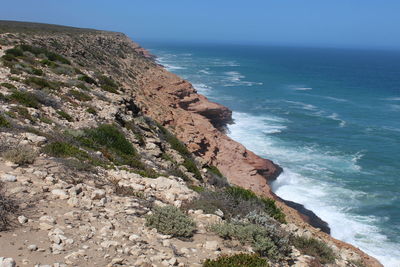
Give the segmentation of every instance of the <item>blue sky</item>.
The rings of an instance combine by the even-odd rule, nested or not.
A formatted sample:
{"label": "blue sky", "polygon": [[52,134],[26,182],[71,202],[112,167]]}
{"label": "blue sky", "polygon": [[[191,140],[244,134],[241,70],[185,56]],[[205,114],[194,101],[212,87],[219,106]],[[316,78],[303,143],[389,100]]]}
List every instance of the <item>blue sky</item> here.
{"label": "blue sky", "polygon": [[228,0],[117,0],[110,1],[96,0],[13,0],[3,2],[0,11],[0,19],[42,22],[110,30],[124,32],[137,41],[166,41],[209,42],[228,43],[334,47],[388,48],[400,49],[400,0],[394,0],[250,0],[246,1]]}

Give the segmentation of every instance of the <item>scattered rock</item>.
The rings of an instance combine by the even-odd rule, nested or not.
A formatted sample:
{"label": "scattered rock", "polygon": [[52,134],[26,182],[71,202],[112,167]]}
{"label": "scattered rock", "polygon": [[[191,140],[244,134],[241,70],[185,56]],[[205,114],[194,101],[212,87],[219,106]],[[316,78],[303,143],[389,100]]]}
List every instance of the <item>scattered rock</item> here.
{"label": "scattered rock", "polygon": [[4,182],[15,182],[17,181],[17,177],[15,175],[7,174],[3,174],[1,178],[1,181]]}

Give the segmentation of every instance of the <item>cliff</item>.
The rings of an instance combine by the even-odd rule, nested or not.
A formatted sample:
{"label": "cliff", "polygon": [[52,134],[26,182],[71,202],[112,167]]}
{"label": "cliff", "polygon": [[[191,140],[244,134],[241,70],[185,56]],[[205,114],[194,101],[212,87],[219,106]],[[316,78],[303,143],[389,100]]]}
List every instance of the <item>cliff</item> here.
{"label": "cliff", "polygon": [[[156,63],[147,51],[120,33],[29,23],[0,22],[0,78],[1,88],[0,124],[2,189],[0,204],[5,208],[3,228],[12,229],[7,232],[0,232],[0,267],[4,257],[11,257],[19,263],[34,264],[49,262],[63,266],[67,265],[82,266],[199,266],[208,258],[215,258],[222,254],[258,252],[273,266],[381,266],[378,261],[352,246],[337,240],[311,226],[305,221],[308,217],[291,208],[273,194],[268,183],[280,174],[281,168],[269,160],[261,158],[224,134],[226,124],[232,123],[231,110],[199,95],[190,83],[167,71]],[[182,239],[150,225],[150,216],[158,211],[156,207],[172,205],[181,209],[196,225],[190,239]],[[261,242],[240,238],[232,232],[223,234],[214,226],[255,229],[264,233],[263,240],[269,247],[259,248]],[[309,252],[297,241],[312,238],[316,244],[329,252],[330,257],[322,258],[321,253]],[[267,222],[257,224],[248,213],[252,211]],[[19,203],[19,210],[8,203]]]}

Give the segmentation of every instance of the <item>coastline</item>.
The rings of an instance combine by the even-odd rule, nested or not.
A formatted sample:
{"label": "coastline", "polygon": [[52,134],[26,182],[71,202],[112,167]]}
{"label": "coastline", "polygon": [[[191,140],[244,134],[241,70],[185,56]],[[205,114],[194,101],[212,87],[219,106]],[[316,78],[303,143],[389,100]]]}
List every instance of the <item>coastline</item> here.
{"label": "coastline", "polygon": [[[270,186],[270,182],[277,178],[282,171],[281,167],[269,160],[260,157],[229,137],[223,132],[215,127],[210,119],[201,114],[200,110],[204,111],[208,107],[212,108],[215,114],[226,114],[227,108],[214,102],[209,101],[206,97],[198,93],[189,82],[170,72],[158,64],[156,68],[143,73],[140,79],[140,93],[135,96],[145,113],[151,117],[156,118],[158,122],[167,127],[181,140],[187,145],[190,151],[197,155],[202,163],[215,165],[228,179],[230,183],[249,189],[260,195],[276,199],[278,206],[282,208],[288,218],[288,222],[308,231],[314,235],[333,243],[345,251],[342,253],[358,253],[369,266],[382,266],[377,260],[352,245],[336,239],[325,232],[329,233],[326,223],[319,218],[311,211],[307,210],[300,204],[291,202],[286,202],[273,193]],[[322,228],[324,232],[314,227]]]}

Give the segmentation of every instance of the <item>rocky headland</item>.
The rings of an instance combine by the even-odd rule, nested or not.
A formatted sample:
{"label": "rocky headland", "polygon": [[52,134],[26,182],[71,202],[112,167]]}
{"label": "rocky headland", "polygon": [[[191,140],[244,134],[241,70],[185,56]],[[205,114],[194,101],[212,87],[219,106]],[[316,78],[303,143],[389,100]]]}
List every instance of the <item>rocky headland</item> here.
{"label": "rocky headland", "polygon": [[271,191],[269,183],[281,173],[282,169],[271,161],[259,157],[225,134],[226,125],[232,122],[231,111],[197,93],[191,84],[160,66],[148,52],[123,34],[119,33],[40,24],[0,21],[0,180],[0,266],[227,266],[223,265],[208,265],[212,260],[230,256],[256,253],[265,266],[382,266],[379,262],[355,247],[335,239],[325,232],[309,224],[314,215],[291,203],[281,200]]}

